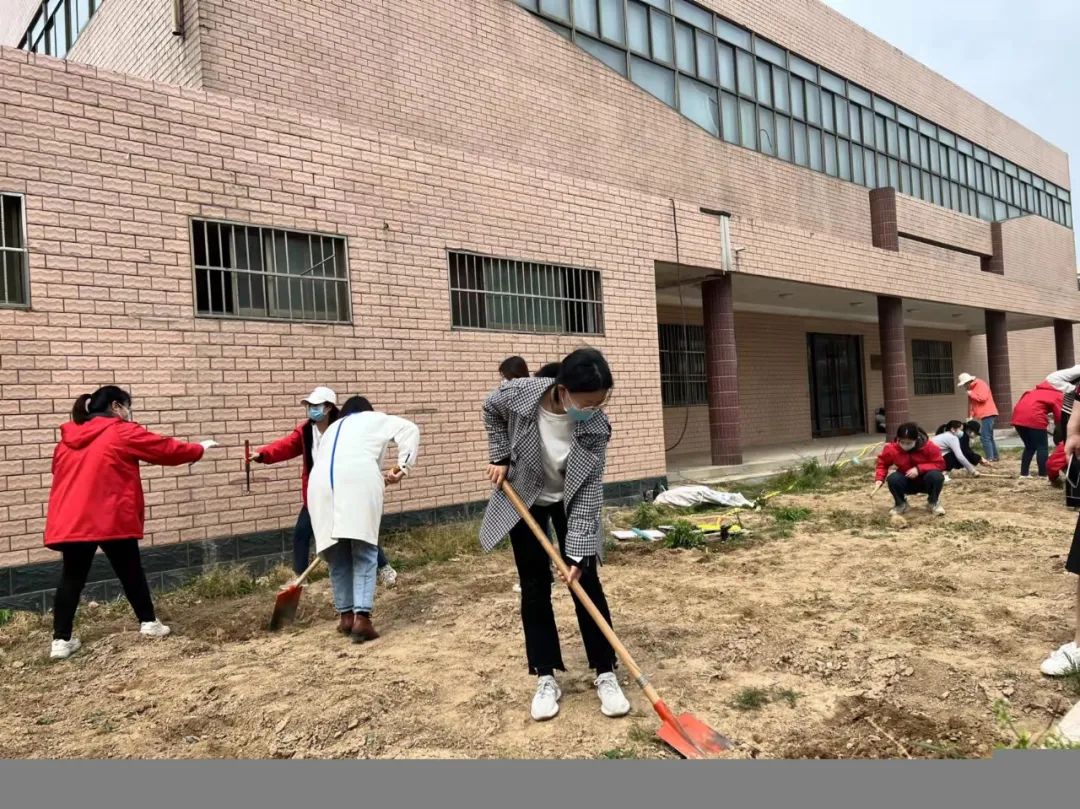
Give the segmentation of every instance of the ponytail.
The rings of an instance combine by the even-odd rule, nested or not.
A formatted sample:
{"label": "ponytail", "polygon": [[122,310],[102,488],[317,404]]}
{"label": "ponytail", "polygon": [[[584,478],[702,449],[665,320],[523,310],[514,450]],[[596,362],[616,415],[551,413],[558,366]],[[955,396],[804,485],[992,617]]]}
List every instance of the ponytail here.
{"label": "ponytail", "polygon": [[131,397],[126,391],[116,385],[108,385],[99,388],[91,394],[87,393],[79,396],[75,401],[71,415],[72,421],[76,424],[82,424],[95,416],[108,415],[109,409],[113,403],[118,403],[125,407],[131,407]]}

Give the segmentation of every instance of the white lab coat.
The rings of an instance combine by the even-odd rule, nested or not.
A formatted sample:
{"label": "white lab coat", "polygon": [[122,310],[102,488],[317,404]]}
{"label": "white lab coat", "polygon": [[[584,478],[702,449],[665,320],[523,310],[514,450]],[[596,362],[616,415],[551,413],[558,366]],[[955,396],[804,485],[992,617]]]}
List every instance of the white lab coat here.
{"label": "white lab coat", "polygon": [[398,465],[407,471],[416,463],[420,434],[417,426],[405,418],[369,411],[349,415],[331,424],[322,436],[309,478],[307,501],[317,552],[321,553],[341,539],[354,539],[377,545],[383,508],[384,486],[382,463],[389,443],[393,441],[398,447]]}

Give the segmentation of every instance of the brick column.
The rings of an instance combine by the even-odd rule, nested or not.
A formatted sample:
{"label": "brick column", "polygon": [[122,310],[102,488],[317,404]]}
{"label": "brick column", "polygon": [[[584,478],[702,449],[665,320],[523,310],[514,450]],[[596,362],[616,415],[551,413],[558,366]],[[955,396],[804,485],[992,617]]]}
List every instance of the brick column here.
{"label": "brick column", "polygon": [[874,246],[883,249],[899,252],[898,224],[896,202],[896,190],[890,187],[872,189],[869,194],[872,235],[872,242]]}
{"label": "brick column", "polygon": [[1075,364],[1073,325],[1071,321],[1055,319],[1054,324],[1054,329],[1056,356],[1056,369],[1061,369],[1071,367]]}
{"label": "brick column", "polygon": [[1007,326],[1005,313],[1000,311],[985,310],[986,345],[988,364],[988,383],[999,412],[996,428],[1007,427],[1011,422],[1011,414],[1013,403],[1011,389]]}
{"label": "brick column", "polygon": [[906,359],[906,343],[903,319],[903,304],[901,298],[886,296],[878,296],[878,312],[882,365],[881,369],[886,417],[886,433],[889,438],[895,435],[897,428],[909,418],[909,404]]}
{"label": "brick column", "polygon": [[702,286],[707,390],[708,394],[711,459],[714,465],[742,464],[737,356],[734,320],[732,279],[730,275],[709,278]]}

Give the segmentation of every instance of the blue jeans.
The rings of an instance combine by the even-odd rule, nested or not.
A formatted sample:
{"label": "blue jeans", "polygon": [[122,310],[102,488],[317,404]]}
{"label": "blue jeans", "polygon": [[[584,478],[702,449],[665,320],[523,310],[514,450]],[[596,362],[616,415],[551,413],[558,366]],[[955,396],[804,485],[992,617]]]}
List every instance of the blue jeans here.
{"label": "blue jeans", "polygon": [[988,460],[995,461],[999,460],[998,452],[994,436],[994,424],[997,416],[989,416],[981,419],[981,424],[980,437],[983,450]]}
{"label": "blue jeans", "polygon": [[326,550],[324,556],[329,564],[331,584],[335,608],[339,613],[354,612],[372,612],[376,585],[378,546],[358,540],[340,539],[337,543]]}
{"label": "blue jeans", "polygon": [[[309,566],[311,559],[311,545],[313,537],[313,531],[308,510],[306,506],[300,510],[293,532],[293,567],[296,574],[301,574]],[[378,550],[378,570],[388,565],[388,561],[380,546]]]}

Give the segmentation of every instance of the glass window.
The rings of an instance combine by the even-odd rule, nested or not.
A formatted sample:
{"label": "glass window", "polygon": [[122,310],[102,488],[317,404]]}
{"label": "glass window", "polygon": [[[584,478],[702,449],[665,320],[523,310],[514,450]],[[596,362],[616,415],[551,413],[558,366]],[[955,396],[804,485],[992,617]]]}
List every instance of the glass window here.
{"label": "glass window", "polygon": [[687,21],[702,29],[711,33],[713,29],[713,18],[711,13],[700,7],[685,0],[673,0],[673,9],[675,16]]}
{"label": "glass window", "polygon": [[911,168],[906,164],[901,163],[899,166],[899,189],[901,193],[911,195]]}
{"label": "glass window", "polygon": [[665,11],[670,11],[670,0],[644,0],[644,2],[657,8],[661,9]]}
{"label": "glass window", "polygon": [[850,132],[848,124],[848,104],[846,100],[839,96],[835,96],[835,129],[838,134],[845,136],[849,135]]}
{"label": "glass window", "polygon": [[609,67],[623,75],[627,76],[626,55],[624,51],[583,35],[578,35],[577,42],[584,50],[602,61]]}
{"label": "glass window", "polygon": [[869,150],[864,150],[863,154],[864,162],[864,168],[865,182],[868,188],[873,188],[877,187],[876,170],[876,161],[875,154]]}
{"label": "glass window", "polygon": [[899,162],[894,159],[888,159],[888,176],[889,186],[893,188],[899,188]]}
{"label": "glass window", "polygon": [[874,114],[868,109],[861,109],[862,129],[862,140],[865,145],[872,147],[876,145],[874,123]]}
{"label": "glass window", "polygon": [[965,170],[964,177],[962,178],[966,185],[971,186],[975,184],[975,178],[977,174],[975,160],[971,157],[964,157],[964,166]]}
{"label": "glass window", "polygon": [[29,290],[27,274],[28,266],[28,252],[24,237],[25,224],[23,206],[23,197],[12,194],[0,194],[0,307],[24,307],[29,305]]}
{"label": "glass window", "polygon": [[1019,171],[1019,177],[1022,182],[1027,183],[1031,183],[1032,175],[1026,170],[1021,168]]}
{"label": "glass window", "polygon": [[786,52],[781,48],[768,41],[756,37],[755,42],[755,52],[758,56],[767,60],[780,67],[786,67]]}
{"label": "glass window", "polygon": [[957,148],[962,154],[970,156],[973,155],[973,145],[968,141],[962,138],[957,138]]}
{"label": "glass window", "polygon": [[844,95],[846,90],[845,84],[844,80],[837,76],[822,68],[819,71],[819,77],[821,86],[836,94]]}
{"label": "glass window", "polygon": [[886,130],[886,148],[888,153],[893,156],[899,155],[899,138],[898,127],[895,121],[891,120],[885,120]]}
{"label": "glass window", "polygon": [[600,23],[601,33],[603,37],[621,44],[625,42],[624,21],[624,16],[623,12],[624,6],[623,0],[600,0]]}
{"label": "glass window", "polygon": [[851,150],[852,172],[852,178],[854,182],[862,185],[866,184],[864,168],[864,161],[865,149],[852,142]]}
{"label": "glass window", "polygon": [[821,104],[820,91],[818,86],[810,82],[806,82],[805,86],[806,94],[806,118],[809,123],[817,125],[821,125]]}
{"label": "glass window", "polygon": [[776,138],[777,156],[785,160],[791,162],[792,156],[791,121],[787,116],[781,115],[775,115],[776,133]]}
{"label": "glass window", "polygon": [[805,167],[809,166],[809,158],[807,140],[807,130],[805,124],[797,121],[793,123],[793,146],[794,160],[797,165]]}
{"label": "glass window", "polygon": [[949,183],[950,199],[950,203],[953,210],[958,210],[962,211],[962,209],[966,200],[966,194],[962,194],[959,184],[955,183]]}
{"label": "glass window", "polygon": [[738,88],[740,93],[751,98],[754,98],[755,76],[754,58],[746,51],[739,50],[737,53],[738,77]]}
{"label": "glass window", "polygon": [[823,165],[822,135],[821,130],[812,127],[808,127],[809,141],[809,149],[810,167],[816,171],[823,171]]}
{"label": "glass window", "polygon": [[674,72],[651,62],[635,57],[631,57],[631,79],[640,87],[671,106],[675,105],[675,77]]}
{"label": "glass window", "polygon": [[955,136],[950,132],[943,129],[939,129],[938,136],[940,142],[950,147],[955,147],[956,143]]}
{"label": "glass window", "polygon": [[862,88],[849,82],[848,85],[848,98],[864,107],[871,107],[871,94]]}
{"label": "glass window", "polygon": [[937,175],[942,173],[941,151],[944,147],[937,143],[930,141],[928,145],[930,160],[930,170]]}
{"label": "glass window", "polygon": [[759,125],[759,132],[761,140],[761,151],[765,154],[772,156],[776,156],[776,139],[774,129],[774,113],[763,107],[758,107]]}
{"label": "glass window", "polygon": [[989,163],[989,156],[988,151],[980,147],[976,146],[974,150],[975,154],[976,160],[985,163]]}
{"label": "glass window", "polygon": [[914,130],[909,130],[908,135],[910,160],[914,166],[923,166],[920,150],[920,137]]}
{"label": "glass window", "polygon": [[750,32],[723,19],[724,18],[716,17],[716,33],[718,37],[732,44],[749,51],[752,46],[752,40]]}
{"label": "glass window", "polygon": [[910,161],[909,144],[909,134],[907,130],[902,127],[899,127],[898,132],[898,144],[899,148],[898,153],[901,160],[906,162]]}
{"label": "glass window", "polygon": [[1007,216],[1007,208],[1005,203],[999,199],[995,199],[993,204],[994,206],[994,219],[998,221],[1004,220]]}
{"label": "glass window", "polygon": [[675,44],[676,64],[679,70],[687,73],[696,74],[696,45],[693,28],[682,23],[675,23]]}
{"label": "glass window", "polygon": [[958,152],[954,149],[948,147],[947,151],[948,165],[948,175],[951,180],[957,181],[960,179],[959,158]]}
{"label": "glass window", "polygon": [[726,89],[734,91],[736,87],[735,54],[734,49],[727,45],[719,42],[717,46],[719,70],[719,81],[721,86]]}
{"label": "glass window", "polygon": [[886,151],[887,145],[885,126],[886,119],[880,115],[874,115],[875,141],[876,148],[882,151]]}
{"label": "glass window", "polygon": [[679,108],[684,115],[714,135],[719,135],[718,106],[716,96],[716,92],[713,88],[684,76],[679,76]]}
{"label": "glass window", "polygon": [[918,122],[918,128],[921,134],[925,135],[932,138],[936,138],[937,134],[936,126],[930,122],[920,118]]}
{"label": "glass window", "polygon": [[664,63],[673,63],[673,33],[672,18],[665,14],[654,10],[651,14],[650,22],[652,53],[653,58]]}
{"label": "glass window", "polygon": [[921,198],[922,194],[921,179],[921,173],[916,170],[911,170],[911,195],[917,198]]}
{"label": "glass window", "polygon": [[643,54],[649,54],[649,35],[648,10],[642,5],[631,0],[627,5],[627,24],[629,44],[631,49]]}
{"label": "glass window", "polygon": [[759,59],[756,66],[757,92],[757,99],[763,104],[772,106],[772,86],[771,73],[769,64]]}
{"label": "glass window", "polygon": [[721,92],[721,112],[722,134],[723,139],[728,142],[738,144],[739,142],[738,127],[738,105],[735,96]]}
{"label": "glass window", "polygon": [[850,146],[847,140],[838,139],[837,143],[838,173],[840,178],[849,181],[852,179],[851,170],[851,163]]}
{"label": "glass window", "polygon": [[716,40],[712,35],[698,31],[696,35],[697,61],[697,70],[700,77],[708,81],[715,83],[717,79]]}
{"label": "glass window", "polygon": [[574,23],[576,28],[591,34],[595,36],[599,34],[599,18],[596,0],[574,0]]}
{"label": "glass window", "polygon": [[978,203],[977,208],[977,214],[979,218],[990,221],[993,217],[993,212],[992,203],[990,197],[984,194],[979,194],[977,198]]}
{"label": "glass window", "polygon": [[925,340],[913,339],[911,343],[913,374],[913,387],[915,395],[953,395],[955,390],[953,379],[954,370],[952,350],[952,341]]}
{"label": "glass window", "polygon": [[862,143],[861,126],[861,108],[852,102],[849,106],[850,135],[854,143]]}
{"label": "glass window", "polygon": [[838,172],[837,155],[837,144],[835,136],[827,133],[825,133],[823,143],[825,164],[825,172],[831,176],[837,176]]}
{"label": "glass window", "polygon": [[758,140],[757,124],[755,113],[755,105],[749,101],[742,99],[739,102],[740,128],[740,138],[742,145],[748,148],[756,149]]}
{"label": "glass window", "polygon": [[1004,169],[1004,163],[1002,158],[996,155],[992,154],[990,156],[990,165],[994,168],[1000,170]]}
{"label": "glass window", "polygon": [[556,19],[569,23],[570,21],[570,0],[540,0],[539,7],[541,12]]}
{"label": "glass window", "polygon": [[1005,171],[1008,176],[1012,177],[1016,177],[1018,173],[1017,168],[1013,163],[1006,161],[1005,164]]}
{"label": "glass window", "polygon": [[876,155],[876,178],[879,186],[888,187],[888,160],[884,155],[880,153]]}
{"label": "glass window", "polygon": [[897,118],[902,125],[911,129],[917,129],[917,119],[914,114],[906,110],[899,108],[897,111]]}
{"label": "glass window", "polygon": [[821,91],[822,126],[827,131],[832,132],[836,131],[834,116],[834,98],[833,94],[827,91]]}
{"label": "glass window", "polygon": [[816,83],[817,81],[817,70],[815,65],[793,54],[791,54],[789,62],[789,68],[792,73],[810,81]]}
{"label": "glass window", "polygon": [[789,95],[789,78],[786,71],[775,68],[772,70],[773,86],[773,105],[778,111],[785,112],[790,112]]}
{"label": "glass window", "polygon": [[874,96],[873,103],[873,109],[877,112],[889,118],[894,118],[896,113],[895,105],[885,99],[878,96]]}
{"label": "glass window", "polygon": [[804,84],[803,80],[794,76],[790,76],[790,95],[791,109],[793,116],[800,119],[805,118],[805,107]]}
{"label": "glass window", "polygon": [[935,204],[940,205],[942,204],[942,190],[941,181],[938,176],[932,176],[931,180],[932,196],[932,200]]}

